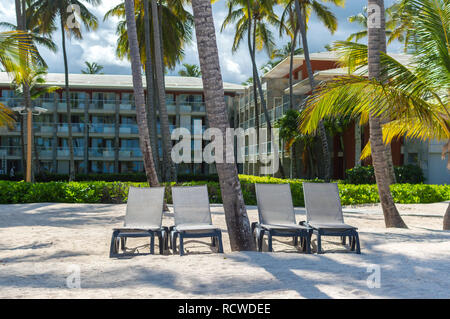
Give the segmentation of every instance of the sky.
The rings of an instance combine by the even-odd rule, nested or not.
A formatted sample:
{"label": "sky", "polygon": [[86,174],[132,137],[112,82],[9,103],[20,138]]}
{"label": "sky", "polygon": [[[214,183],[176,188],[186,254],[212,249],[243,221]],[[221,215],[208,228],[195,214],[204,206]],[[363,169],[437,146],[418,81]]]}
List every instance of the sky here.
{"label": "sky", "polygon": [[[107,11],[123,0],[103,0],[101,5],[97,7],[90,7],[92,12],[99,18],[99,27],[96,31],[85,32],[82,40],[69,39],[67,48],[70,73],[81,73],[85,61],[94,62],[104,66],[103,73],[108,74],[131,74],[130,63],[126,60],[121,60],[115,56],[115,50],[117,38],[115,30],[118,19],[111,19],[104,22],[103,17]],[[231,25],[220,34],[220,27],[227,13],[226,0],[217,0],[213,7],[213,11],[222,72],[224,81],[235,83],[240,83],[247,80],[252,74],[251,61],[248,53],[248,49],[244,42],[239,50],[233,54],[231,50],[235,29]],[[338,19],[338,30],[333,34],[323,27],[316,17],[312,16],[309,24],[308,39],[310,52],[318,52],[325,51],[324,46],[338,40],[345,40],[350,34],[360,30],[361,26],[347,22],[347,17],[361,12],[367,1],[363,0],[347,0],[345,8],[338,7],[328,4]],[[63,73],[64,69],[62,51],[60,49],[56,54],[40,47],[41,54],[49,66],[48,72]],[[0,20],[16,24],[14,0],[0,0]],[[181,63],[198,64],[198,53],[194,35],[194,41],[185,48],[185,57]],[[259,66],[264,65],[269,59],[266,53],[261,52],[257,54],[257,62]],[[388,51],[398,53],[402,50],[400,43],[394,43],[388,47]],[[276,37],[276,46],[280,48],[290,40],[286,37]],[[53,41],[60,46],[61,42],[61,33],[58,31],[53,34]],[[177,75],[180,65],[174,70],[169,70],[168,75]],[[396,0],[385,0],[385,7],[389,6]],[[281,9],[277,7],[276,12],[281,16]]]}

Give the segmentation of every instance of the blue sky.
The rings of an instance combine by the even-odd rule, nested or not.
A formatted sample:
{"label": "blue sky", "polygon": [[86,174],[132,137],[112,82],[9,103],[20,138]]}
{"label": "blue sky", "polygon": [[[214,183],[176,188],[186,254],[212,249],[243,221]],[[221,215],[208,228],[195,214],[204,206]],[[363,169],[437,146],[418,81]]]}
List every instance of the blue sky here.
{"label": "blue sky", "polygon": [[[131,70],[128,61],[118,59],[115,55],[115,46],[117,38],[115,34],[115,25],[118,20],[103,21],[103,15],[122,0],[104,0],[102,5],[92,9],[100,21],[99,29],[84,34],[84,40],[70,40],[68,45],[69,69],[71,73],[80,73],[85,61],[95,62],[105,66],[103,73],[112,74],[130,74]],[[227,12],[226,5],[226,0],[218,0],[213,6],[221,66],[224,80],[229,82],[240,83],[246,80],[251,74],[251,62],[245,45],[233,55],[231,49],[234,32],[233,28],[229,28],[220,34],[220,27]],[[324,46],[337,40],[344,40],[350,34],[360,29],[358,25],[350,24],[347,20],[348,16],[361,12],[367,1],[363,0],[347,0],[346,8],[342,8],[329,5],[337,17],[339,24],[337,32],[333,35],[320,24],[316,17],[312,17],[309,27],[308,39],[311,52],[324,51]],[[40,49],[49,66],[49,72],[64,72],[62,54],[61,49],[55,54],[44,49]],[[15,23],[15,17],[14,0],[1,0],[0,5],[0,21]],[[186,54],[184,63],[198,64],[197,48],[194,39],[193,43],[185,48]],[[258,53],[257,58],[257,64],[262,65],[269,59],[265,53]],[[401,52],[401,47],[397,42],[388,47],[389,52]],[[288,38],[278,38],[276,44],[281,47],[288,42]],[[61,35],[59,31],[53,35],[55,42],[59,45],[61,41]],[[385,0],[386,7],[392,4],[395,0]],[[168,73],[177,75],[177,69]],[[282,11],[277,8],[277,12]]]}

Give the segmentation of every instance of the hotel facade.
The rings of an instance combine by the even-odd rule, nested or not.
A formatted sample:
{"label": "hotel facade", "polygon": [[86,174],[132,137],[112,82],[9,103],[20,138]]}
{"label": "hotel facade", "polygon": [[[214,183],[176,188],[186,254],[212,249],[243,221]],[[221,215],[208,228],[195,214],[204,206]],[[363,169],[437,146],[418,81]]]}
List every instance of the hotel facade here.
{"label": "hotel facade", "polygon": [[[142,154],[140,149],[132,82],[132,77],[127,75],[98,75],[70,74],[70,101],[72,125],[72,134],[76,173],[130,173],[143,171]],[[47,109],[45,113],[33,117],[33,131],[35,138],[33,158],[38,158],[40,171],[68,174],[69,164],[68,131],[66,101],[62,89],[64,85],[64,74],[47,74],[46,85],[62,87],[61,89],[41,97],[33,101],[33,105]],[[186,128],[193,132],[192,143],[194,150],[202,145],[202,131],[208,126],[201,78],[169,76],[165,78],[166,90],[166,102],[171,133],[177,127]],[[18,120],[12,128],[0,127],[0,173],[7,174],[13,167],[16,172],[23,172],[22,161],[23,154],[21,144],[21,124]],[[22,98],[16,96],[11,86],[11,80],[6,73],[0,73],[0,102],[11,108],[23,105]],[[229,107],[230,124],[234,124],[235,101],[244,88],[240,85],[224,83],[226,105]],[[179,173],[209,174],[215,171],[214,166],[203,163],[183,163],[178,166]],[[161,129],[158,122],[157,130],[160,157],[162,158],[161,137]]]}
{"label": "hotel facade", "polygon": [[[435,184],[450,184],[450,174],[446,167],[447,159],[442,159],[441,154],[444,143],[435,141],[402,140],[391,143],[394,166],[411,164],[420,166],[424,173],[426,183]],[[345,176],[345,170],[350,169],[358,165],[370,165],[370,159],[361,163],[360,158],[361,152],[369,137],[369,130],[368,125],[362,127],[352,121],[345,130],[329,138],[330,156],[332,160],[332,178],[342,180]],[[272,126],[290,109],[289,81],[290,57],[288,57],[268,72],[262,76],[263,89]],[[348,75],[348,69],[338,67],[338,57],[332,52],[311,53],[311,61],[316,83],[330,80],[337,76],[343,76]],[[239,99],[239,108],[236,126],[246,129],[254,127],[258,116],[260,126],[265,127],[266,119],[260,108],[256,117],[253,93],[253,87],[247,87]],[[305,100],[311,92],[304,56],[296,55],[293,62],[293,77],[294,81],[293,92],[294,107],[298,110],[302,108]],[[291,156],[285,152],[284,142],[281,141],[279,151],[284,172],[286,177],[293,177],[310,178],[306,174],[306,166],[311,165],[311,159],[307,160],[302,158],[303,146],[301,142],[296,144],[296,153],[295,160],[291,160]],[[258,156],[258,147],[246,141],[245,150],[246,162],[240,166],[240,171],[245,174],[259,175],[259,166],[249,160],[253,156]],[[316,168],[315,174],[323,175],[323,157],[320,143],[311,146]],[[391,54],[394,58],[405,64],[409,62],[410,56],[402,54]],[[297,176],[293,176],[293,165],[296,165]]]}

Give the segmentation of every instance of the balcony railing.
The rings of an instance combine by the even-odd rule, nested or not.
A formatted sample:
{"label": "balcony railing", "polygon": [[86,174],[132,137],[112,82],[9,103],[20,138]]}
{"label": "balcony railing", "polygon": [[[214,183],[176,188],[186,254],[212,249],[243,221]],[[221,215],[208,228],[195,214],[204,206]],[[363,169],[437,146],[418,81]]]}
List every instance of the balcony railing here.
{"label": "balcony railing", "polygon": [[22,155],[21,147],[19,146],[3,146],[1,147],[0,148],[0,153],[2,153],[6,155],[7,156],[17,157],[21,157]]}
{"label": "balcony railing", "polygon": [[115,124],[104,124],[101,123],[97,124],[89,124],[89,132],[92,133],[112,134],[115,134]]}

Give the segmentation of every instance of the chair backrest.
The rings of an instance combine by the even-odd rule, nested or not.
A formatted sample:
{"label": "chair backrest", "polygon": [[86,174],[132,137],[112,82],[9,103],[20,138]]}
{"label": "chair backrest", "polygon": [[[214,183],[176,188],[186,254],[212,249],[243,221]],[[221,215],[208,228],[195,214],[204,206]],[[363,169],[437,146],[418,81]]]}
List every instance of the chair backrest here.
{"label": "chair backrest", "polygon": [[340,201],[338,185],[335,183],[303,183],[303,187],[305,202],[307,217],[307,222],[336,223],[336,222],[340,223],[344,222],[341,203]]}
{"label": "chair backrest", "polygon": [[265,224],[295,224],[296,222],[290,186],[289,184],[255,184],[256,193],[260,223]]}
{"label": "chair backrest", "polygon": [[165,188],[163,187],[142,188],[130,187],[128,197],[125,220],[125,226],[127,227],[151,225],[154,226],[161,226],[162,222],[164,195]]}
{"label": "chair backrest", "polygon": [[172,190],[173,205],[174,209],[175,225],[192,224],[206,224],[211,225],[212,223],[209,201],[207,186],[182,187],[173,187]]}

